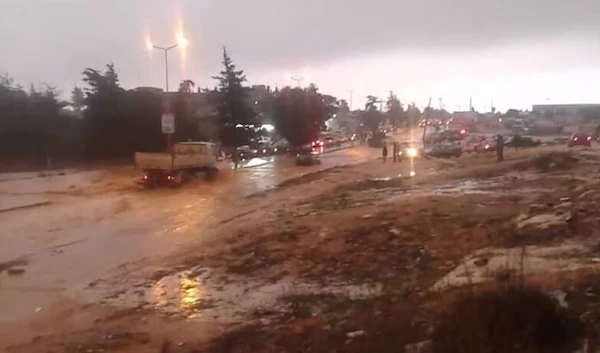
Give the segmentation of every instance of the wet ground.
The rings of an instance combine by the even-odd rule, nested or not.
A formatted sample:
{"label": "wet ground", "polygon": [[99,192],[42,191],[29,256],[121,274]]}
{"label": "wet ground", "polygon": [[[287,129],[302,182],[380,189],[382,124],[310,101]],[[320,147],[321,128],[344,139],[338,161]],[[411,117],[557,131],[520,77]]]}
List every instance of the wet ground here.
{"label": "wet ground", "polygon": [[[371,334],[371,325],[355,315],[356,306],[375,304],[382,307],[367,312],[375,320],[389,312],[399,317],[420,319],[415,307],[394,314],[389,301],[403,305],[429,299],[426,293],[440,281],[446,284],[488,280],[508,256],[508,248],[517,262],[522,243],[532,255],[527,264],[533,272],[596,268],[597,255],[584,249],[596,247],[596,239],[560,244],[565,236],[597,228],[588,210],[596,208],[596,195],[585,190],[595,188],[598,161],[593,151],[577,154],[577,178],[570,158],[534,157],[549,151],[541,148],[532,152],[507,153],[507,162],[498,165],[489,154],[444,160],[423,159],[412,163],[391,164],[373,160],[381,151],[359,147],[324,155],[322,166],[296,167],[291,159],[255,160],[246,168],[224,172],[214,184],[194,179],[181,189],[141,190],[133,181],[138,173],[132,169],[65,175],[55,183],[46,178],[31,187],[35,192],[25,192],[20,188],[31,181],[11,179],[0,183],[0,195],[47,197],[49,205],[0,214],[4,226],[0,243],[0,331],[56,311],[52,304],[68,301],[69,316],[94,315],[83,324],[95,329],[86,340],[106,342],[104,330],[132,336],[127,343],[153,353],[168,329],[170,339],[186,340],[214,338],[214,330],[240,323],[259,323],[269,332],[271,323],[291,323],[295,328],[315,323],[319,333],[340,329],[344,338]],[[79,323],[67,339],[52,332],[46,337],[60,348],[83,335]],[[569,196],[581,211],[577,230],[572,230],[572,213],[564,213]],[[35,324],[36,332],[49,327],[47,318]],[[155,340],[135,341],[139,331]],[[462,264],[478,266],[479,272],[467,272]],[[107,351],[105,346],[94,343],[91,352]],[[86,351],[88,346],[79,343],[74,351]],[[485,256],[488,267],[478,265]],[[576,198],[568,191],[578,187]],[[363,162],[361,166],[343,166]]]}
{"label": "wet ground", "polygon": [[25,272],[18,274],[0,273],[0,321],[7,322],[24,320],[65,297],[85,301],[89,291],[88,284],[100,278],[110,277],[112,271],[141,262],[147,263],[210,237],[212,229],[222,222],[245,212],[251,211],[252,206],[244,208],[244,196],[274,188],[283,181],[309,173],[341,165],[364,162],[376,156],[376,151],[364,148],[354,148],[323,154],[321,166],[307,167],[295,167],[292,158],[281,157],[251,160],[237,170],[225,170],[217,181],[210,183],[200,180],[191,180],[180,189],[142,190],[134,183],[139,173],[132,168],[119,168],[115,171],[67,172],[62,175],[36,177],[26,173],[27,178],[11,177],[0,181],[0,193],[6,204],[22,202],[32,199],[41,203],[36,207],[0,213],[1,232],[0,241],[0,264],[18,260],[18,266],[12,266]]}

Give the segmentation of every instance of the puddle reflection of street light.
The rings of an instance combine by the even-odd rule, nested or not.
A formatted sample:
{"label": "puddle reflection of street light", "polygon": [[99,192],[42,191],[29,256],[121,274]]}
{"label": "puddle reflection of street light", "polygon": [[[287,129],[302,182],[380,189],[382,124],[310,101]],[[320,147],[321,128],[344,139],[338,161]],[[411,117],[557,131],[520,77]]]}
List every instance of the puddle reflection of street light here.
{"label": "puddle reflection of street light", "polygon": [[191,314],[197,312],[197,305],[200,299],[199,281],[195,278],[182,277],[180,281],[180,309],[184,312]]}

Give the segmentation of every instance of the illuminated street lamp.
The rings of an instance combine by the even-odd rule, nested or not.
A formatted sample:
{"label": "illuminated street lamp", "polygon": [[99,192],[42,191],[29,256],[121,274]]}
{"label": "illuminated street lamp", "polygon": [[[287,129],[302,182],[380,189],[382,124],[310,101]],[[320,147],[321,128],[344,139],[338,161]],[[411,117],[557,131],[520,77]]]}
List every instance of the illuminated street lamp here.
{"label": "illuminated street lamp", "polygon": [[188,46],[189,42],[186,38],[182,36],[178,36],[177,43],[168,47],[164,47],[158,46],[149,41],[146,42],[146,46],[148,50],[156,49],[164,51],[165,63],[165,92],[169,92],[169,86],[168,63],[168,51],[177,47],[184,49]]}

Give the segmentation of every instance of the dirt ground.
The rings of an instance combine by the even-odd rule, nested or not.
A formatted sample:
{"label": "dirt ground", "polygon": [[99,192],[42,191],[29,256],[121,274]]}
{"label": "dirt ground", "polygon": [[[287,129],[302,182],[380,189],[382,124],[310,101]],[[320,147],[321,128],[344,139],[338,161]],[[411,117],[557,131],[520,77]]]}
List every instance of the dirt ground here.
{"label": "dirt ground", "polygon": [[493,155],[466,155],[458,159],[424,159],[396,164],[377,160],[354,166],[334,167],[288,180],[272,190],[250,195],[243,200],[247,210],[224,220],[213,230],[220,234],[200,246],[181,249],[164,260],[160,268],[124,268],[118,276],[89,285],[106,291],[107,295],[83,307],[68,303],[40,314],[35,321],[11,328],[15,332],[36,332],[29,342],[8,347],[9,352],[423,352],[452,301],[472,291],[488,290],[514,283],[540,288],[594,331],[600,322],[600,310],[597,305],[600,292],[600,242],[598,208],[600,201],[600,149],[566,151],[565,147],[542,147],[533,149],[506,152],[506,161],[497,164]]}

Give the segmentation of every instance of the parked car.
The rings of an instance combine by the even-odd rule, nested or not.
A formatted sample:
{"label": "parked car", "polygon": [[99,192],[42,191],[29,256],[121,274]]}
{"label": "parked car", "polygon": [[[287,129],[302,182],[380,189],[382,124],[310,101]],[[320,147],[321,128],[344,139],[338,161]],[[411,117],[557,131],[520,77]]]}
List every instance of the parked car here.
{"label": "parked car", "polygon": [[278,151],[278,149],[274,144],[270,143],[259,143],[254,149],[258,150],[257,151],[257,155],[262,156],[270,156],[276,154]]}
{"label": "parked car", "polygon": [[236,150],[240,159],[248,159],[253,158],[257,155],[258,151],[258,150],[248,145],[244,145],[237,147],[237,149]]}
{"label": "parked car", "polygon": [[568,140],[567,145],[568,147],[581,146],[589,147],[591,146],[592,136],[586,133],[577,132],[572,134],[571,135]]}
{"label": "parked car", "polygon": [[467,129],[459,129],[457,130],[447,130],[430,134],[425,136],[425,143],[429,144],[433,144],[440,143],[445,141],[450,142],[461,141],[467,137]]}
{"label": "parked car", "polygon": [[319,147],[315,147],[311,144],[300,147],[297,152],[295,161],[296,165],[301,166],[309,166],[318,164],[322,163],[319,156],[321,154],[317,151]]}
{"label": "parked car", "polygon": [[324,146],[327,147],[337,147],[341,146],[342,140],[333,136],[326,136],[324,139]]}
{"label": "parked car", "polygon": [[374,133],[368,141],[368,146],[374,148],[382,148],[385,142],[386,137],[386,133],[382,132],[384,131],[380,131],[375,133]]}
{"label": "parked car", "polygon": [[290,145],[288,141],[284,139],[281,139],[273,144],[275,154],[282,154],[286,153],[290,151]]}
{"label": "parked car", "polygon": [[532,137],[527,136],[523,136],[516,134],[518,135],[514,135],[510,141],[505,143],[505,146],[517,148],[536,147],[540,145],[541,145],[541,140],[532,138]]}
{"label": "parked car", "polygon": [[442,143],[437,143],[427,146],[424,150],[425,155],[432,157],[439,158],[444,158],[455,157],[457,158],[461,156],[463,151],[460,143],[454,142],[440,142]]}
{"label": "parked car", "polygon": [[497,151],[497,142],[495,138],[484,138],[479,141],[480,142],[473,147],[474,151],[478,153],[493,152]]}

